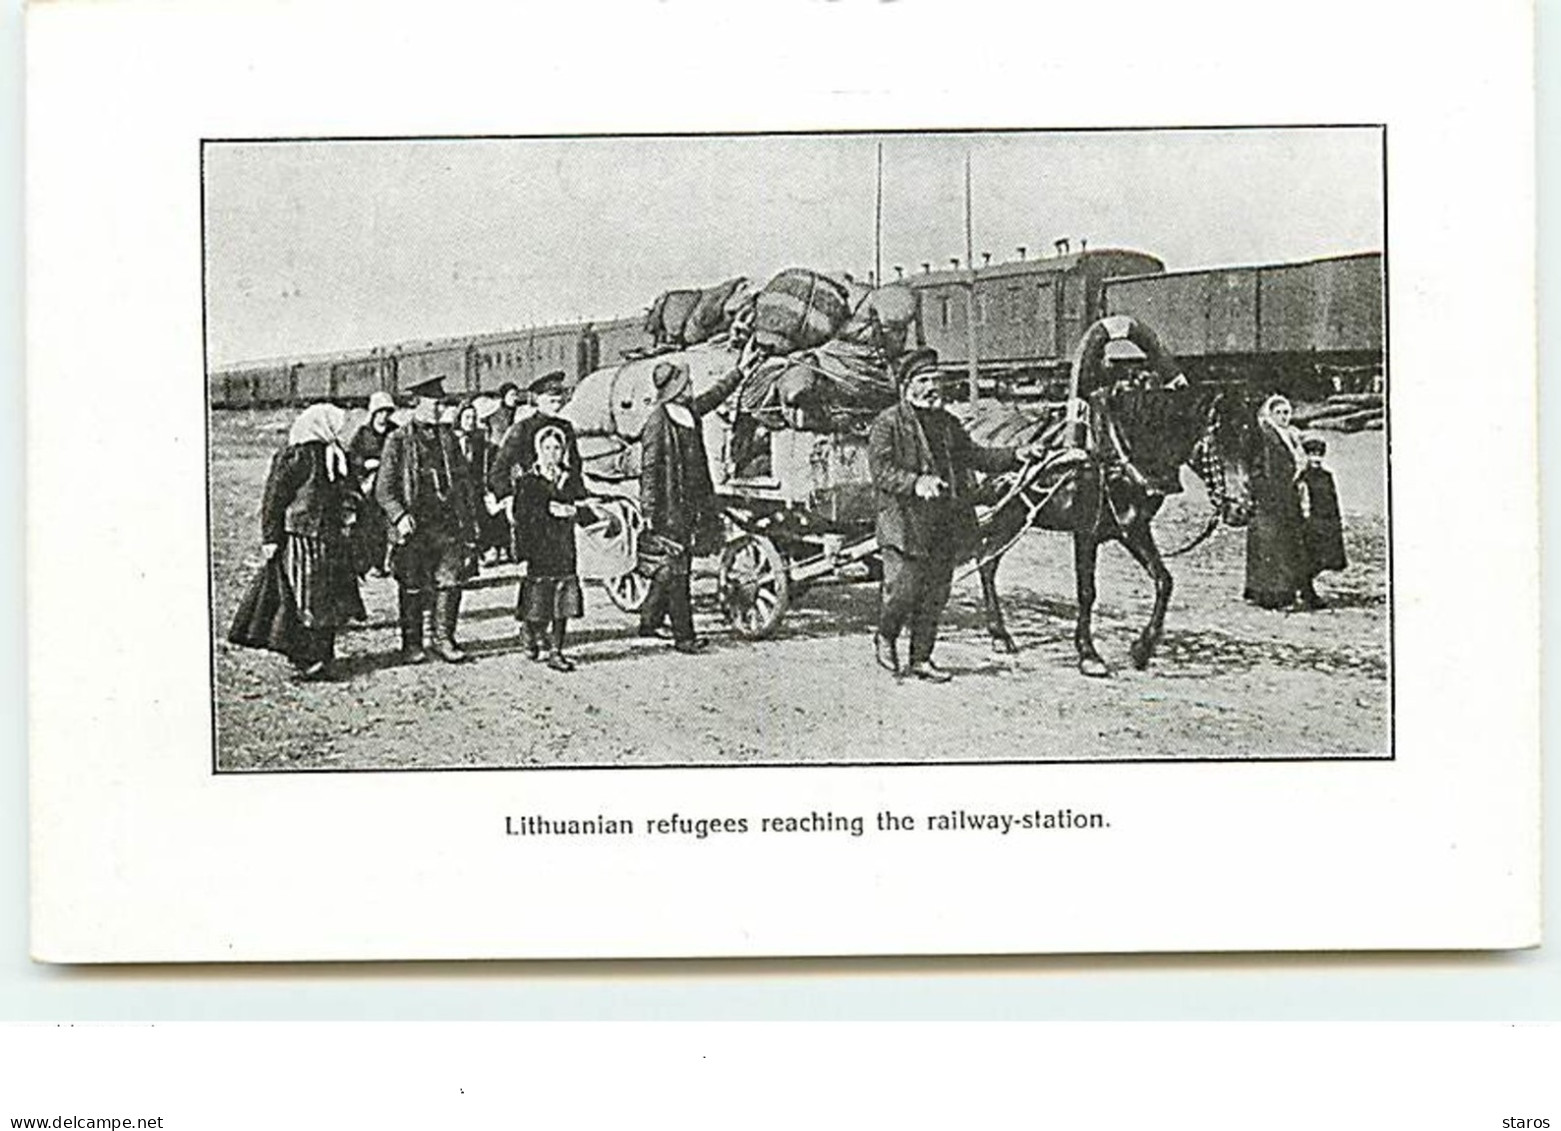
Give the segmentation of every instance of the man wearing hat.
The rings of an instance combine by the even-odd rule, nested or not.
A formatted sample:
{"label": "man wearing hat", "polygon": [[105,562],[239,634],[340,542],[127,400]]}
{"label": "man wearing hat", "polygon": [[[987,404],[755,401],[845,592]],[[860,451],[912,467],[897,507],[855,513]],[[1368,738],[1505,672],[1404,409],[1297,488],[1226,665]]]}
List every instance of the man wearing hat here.
{"label": "man wearing hat", "polygon": [[360,578],[372,572],[382,577],[386,573],[387,531],[385,516],[374,501],[373,488],[386,440],[395,427],[392,416],[395,407],[393,399],[384,391],[377,391],[369,396],[367,418],[354,434],[347,449],[349,465],[359,485],[364,500],[357,523],[353,526],[351,538],[355,570]]}
{"label": "man wearing hat", "polygon": [[546,426],[558,427],[565,435],[565,466],[571,487],[584,494],[583,474],[577,439],[573,425],[560,415],[567,400],[567,379],[564,371],[556,370],[535,377],[527,387],[534,401],[534,412],[518,419],[506,432],[490,465],[488,487],[500,500],[512,496],[514,478],[526,471],[536,460],[535,441],[539,432]]}
{"label": "man wearing hat", "polygon": [[441,659],[454,663],[467,658],[454,639],[461,598],[460,581],[477,539],[468,464],[460,455],[453,429],[438,425],[440,401],[444,398],[443,377],[431,377],[409,386],[406,391],[414,398],[411,423],[391,434],[386,441],[375,486],[375,499],[386,515],[398,588],[403,659],[412,664],[425,660],[424,615],[432,613],[433,626],[428,646]]}
{"label": "man wearing hat", "polygon": [[649,538],[643,538],[655,563],[650,589],[640,612],[640,636],[657,636],[664,620],[670,620],[675,650],[685,653],[699,652],[707,642],[696,638],[692,618],[690,571],[695,545],[718,532],[719,520],[700,418],[727,398],[761,357],[750,340],[735,367],[703,393],[694,395],[687,365],[673,360],[660,361],[651,373],[657,402],[643,428],[641,456],[641,508]]}
{"label": "man wearing hat", "polygon": [[1036,446],[988,448],[976,445],[958,421],[943,409],[934,350],[919,350],[903,359],[896,375],[901,401],[877,416],[869,432],[869,464],[877,495],[876,529],[884,567],[880,621],[874,639],[877,662],[887,670],[902,675],[897,645],[902,628],[910,627],[910,651],[903,673],[927,682],[944,683],[952,677],[931,660],[938,622],[949,595],[955,564],[974,542],[976,526],[971,471],[1002,472],[1037,454]]}

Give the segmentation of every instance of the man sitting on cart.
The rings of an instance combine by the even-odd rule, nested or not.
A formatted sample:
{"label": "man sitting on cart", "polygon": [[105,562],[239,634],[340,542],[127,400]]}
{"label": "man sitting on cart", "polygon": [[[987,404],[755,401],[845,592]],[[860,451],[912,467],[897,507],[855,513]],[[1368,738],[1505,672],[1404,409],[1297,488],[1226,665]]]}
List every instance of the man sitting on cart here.
{"label": "man sitting on cart", "polygon": [[[896,377],[901,401],[876,417],[869,434],[869,462],[877,499],[876,530],[884,567],[880,622],[874,638],[877,663],[888,671],[935,683],[949,682],[951,675],[932,661],[939,619],[949,595],[955,565],[977,540],[971,471],[1003,472],[1042,453],[1040,444],[1018,448],[977,446],[954,416],[943,409],[935,350],[919,350],[903,359]],[[908,625],[910,638],[908,662],[902,672],[898,651],[899,634]]]}

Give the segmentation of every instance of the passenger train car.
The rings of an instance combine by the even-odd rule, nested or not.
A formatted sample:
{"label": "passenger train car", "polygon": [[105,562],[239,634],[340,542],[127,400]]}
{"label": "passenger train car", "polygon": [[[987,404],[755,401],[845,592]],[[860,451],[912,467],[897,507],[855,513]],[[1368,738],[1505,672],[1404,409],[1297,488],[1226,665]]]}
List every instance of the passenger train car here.
{"label": "passenger train car", "polygon": [[[978,376],[984,390],[1054,397],[1064,389],[1074,347],[1088,325],[1109,314],[1130,314],[1150,324],[1195,381],[1242,381],[1258,391],[1280,390],[1303,397],[1325,392],[1380,389],[1384,365],[1384,273],[1381,253],[1364,253],[1293,263],[1167,272],[1160,258],[1123,248],[1087,250],[978,267],[975,271],[925,269],[903,280],[916,297],[914,343],[935,348],[951,381],[967,374],[970,338],[966,312],[973,307]],[[539,373],[561,369],[571,380],[652,346],[641,315],[606,321],[560,324],[486,335],[404,344],[362,352],[213,370],[209,377],[210,403],[214,408],[291,405],[323,400],[362,405],[376,389],[395,394],[424,377],[441,374],[454,395],[495,391],[508,380],[522,385]]]}

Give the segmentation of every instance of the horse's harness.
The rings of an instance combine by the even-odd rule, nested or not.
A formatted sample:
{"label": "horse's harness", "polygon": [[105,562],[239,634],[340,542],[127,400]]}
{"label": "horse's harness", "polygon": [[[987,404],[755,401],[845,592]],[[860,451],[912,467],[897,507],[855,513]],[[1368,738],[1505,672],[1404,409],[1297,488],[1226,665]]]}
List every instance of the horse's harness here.
{"label": "horse's harness", "polygon": [[[1118,527],[1128,525],[1107,485],[1111,476],[1120,476],[1146,493],[1164,494],[1132,459],[1114,418],[1108,413],[1094,413],[1102,422],[1099,431],[1102,443],[1081,449],[1070,446],[1053,451],[1021,468],[1001,497],[985,512],[988,520],[1018,500],[1025,506],[1025,519],[1001,546],[980,552],[969,567],[960,574],[961,578],[1006,554],[1033,524],[1062,488],[1074,481],[1086,462],[1103,469],[1098,488]],[[1202,530],[1186,544],[1161,554],[1162,559],[1186,554],[1207,539],[1217,527],[1228,499],[1222,464],[1213,449],[1216,406],[1211,404],[1203,433],[1186,461],[1209,489],[1210,515]],[[1047,472],[1066,460],[1072,462],[1042,493],[1034,493],[1038,483]]]}

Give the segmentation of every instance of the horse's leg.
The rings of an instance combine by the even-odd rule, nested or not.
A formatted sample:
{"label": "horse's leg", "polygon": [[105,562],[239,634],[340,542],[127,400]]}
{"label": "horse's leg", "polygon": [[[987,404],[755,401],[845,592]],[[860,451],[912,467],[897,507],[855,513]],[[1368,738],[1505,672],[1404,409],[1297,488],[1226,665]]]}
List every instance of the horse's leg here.
{"label": "horse's leg", "polygon": [[1003,654],[1014,654],[1017,649],[1006,627],[996,584],[996,575],[1001,559],[1000,555],[983,563],[978,568],[989,635],[993,652]]}
{"label": "horse's leg", "polygon": [[1074,558],[1077,600],[1077,613],[1075,641],[1080,671],[1087,676],[1102,677],[1110,675],[1110,670],[1098,653],[1093,642],[1091,628],[1092,609],[1096,598],[1096,573],[1098,542],[1092,530],[1074,531]]}
{"label": "horse's leg", "polygon": [[1163,632],[1165,615],[1173,588],[1173,579],[1154,540],[1151,526],[1147,518],[1127,527],[1122,533],[1121,540],[1132,556],[1149,575],[1155,585],[1155,601],[1150,619],[1132,645],[1130,654],[1134,667],[1141,670],[1147,667]]}

